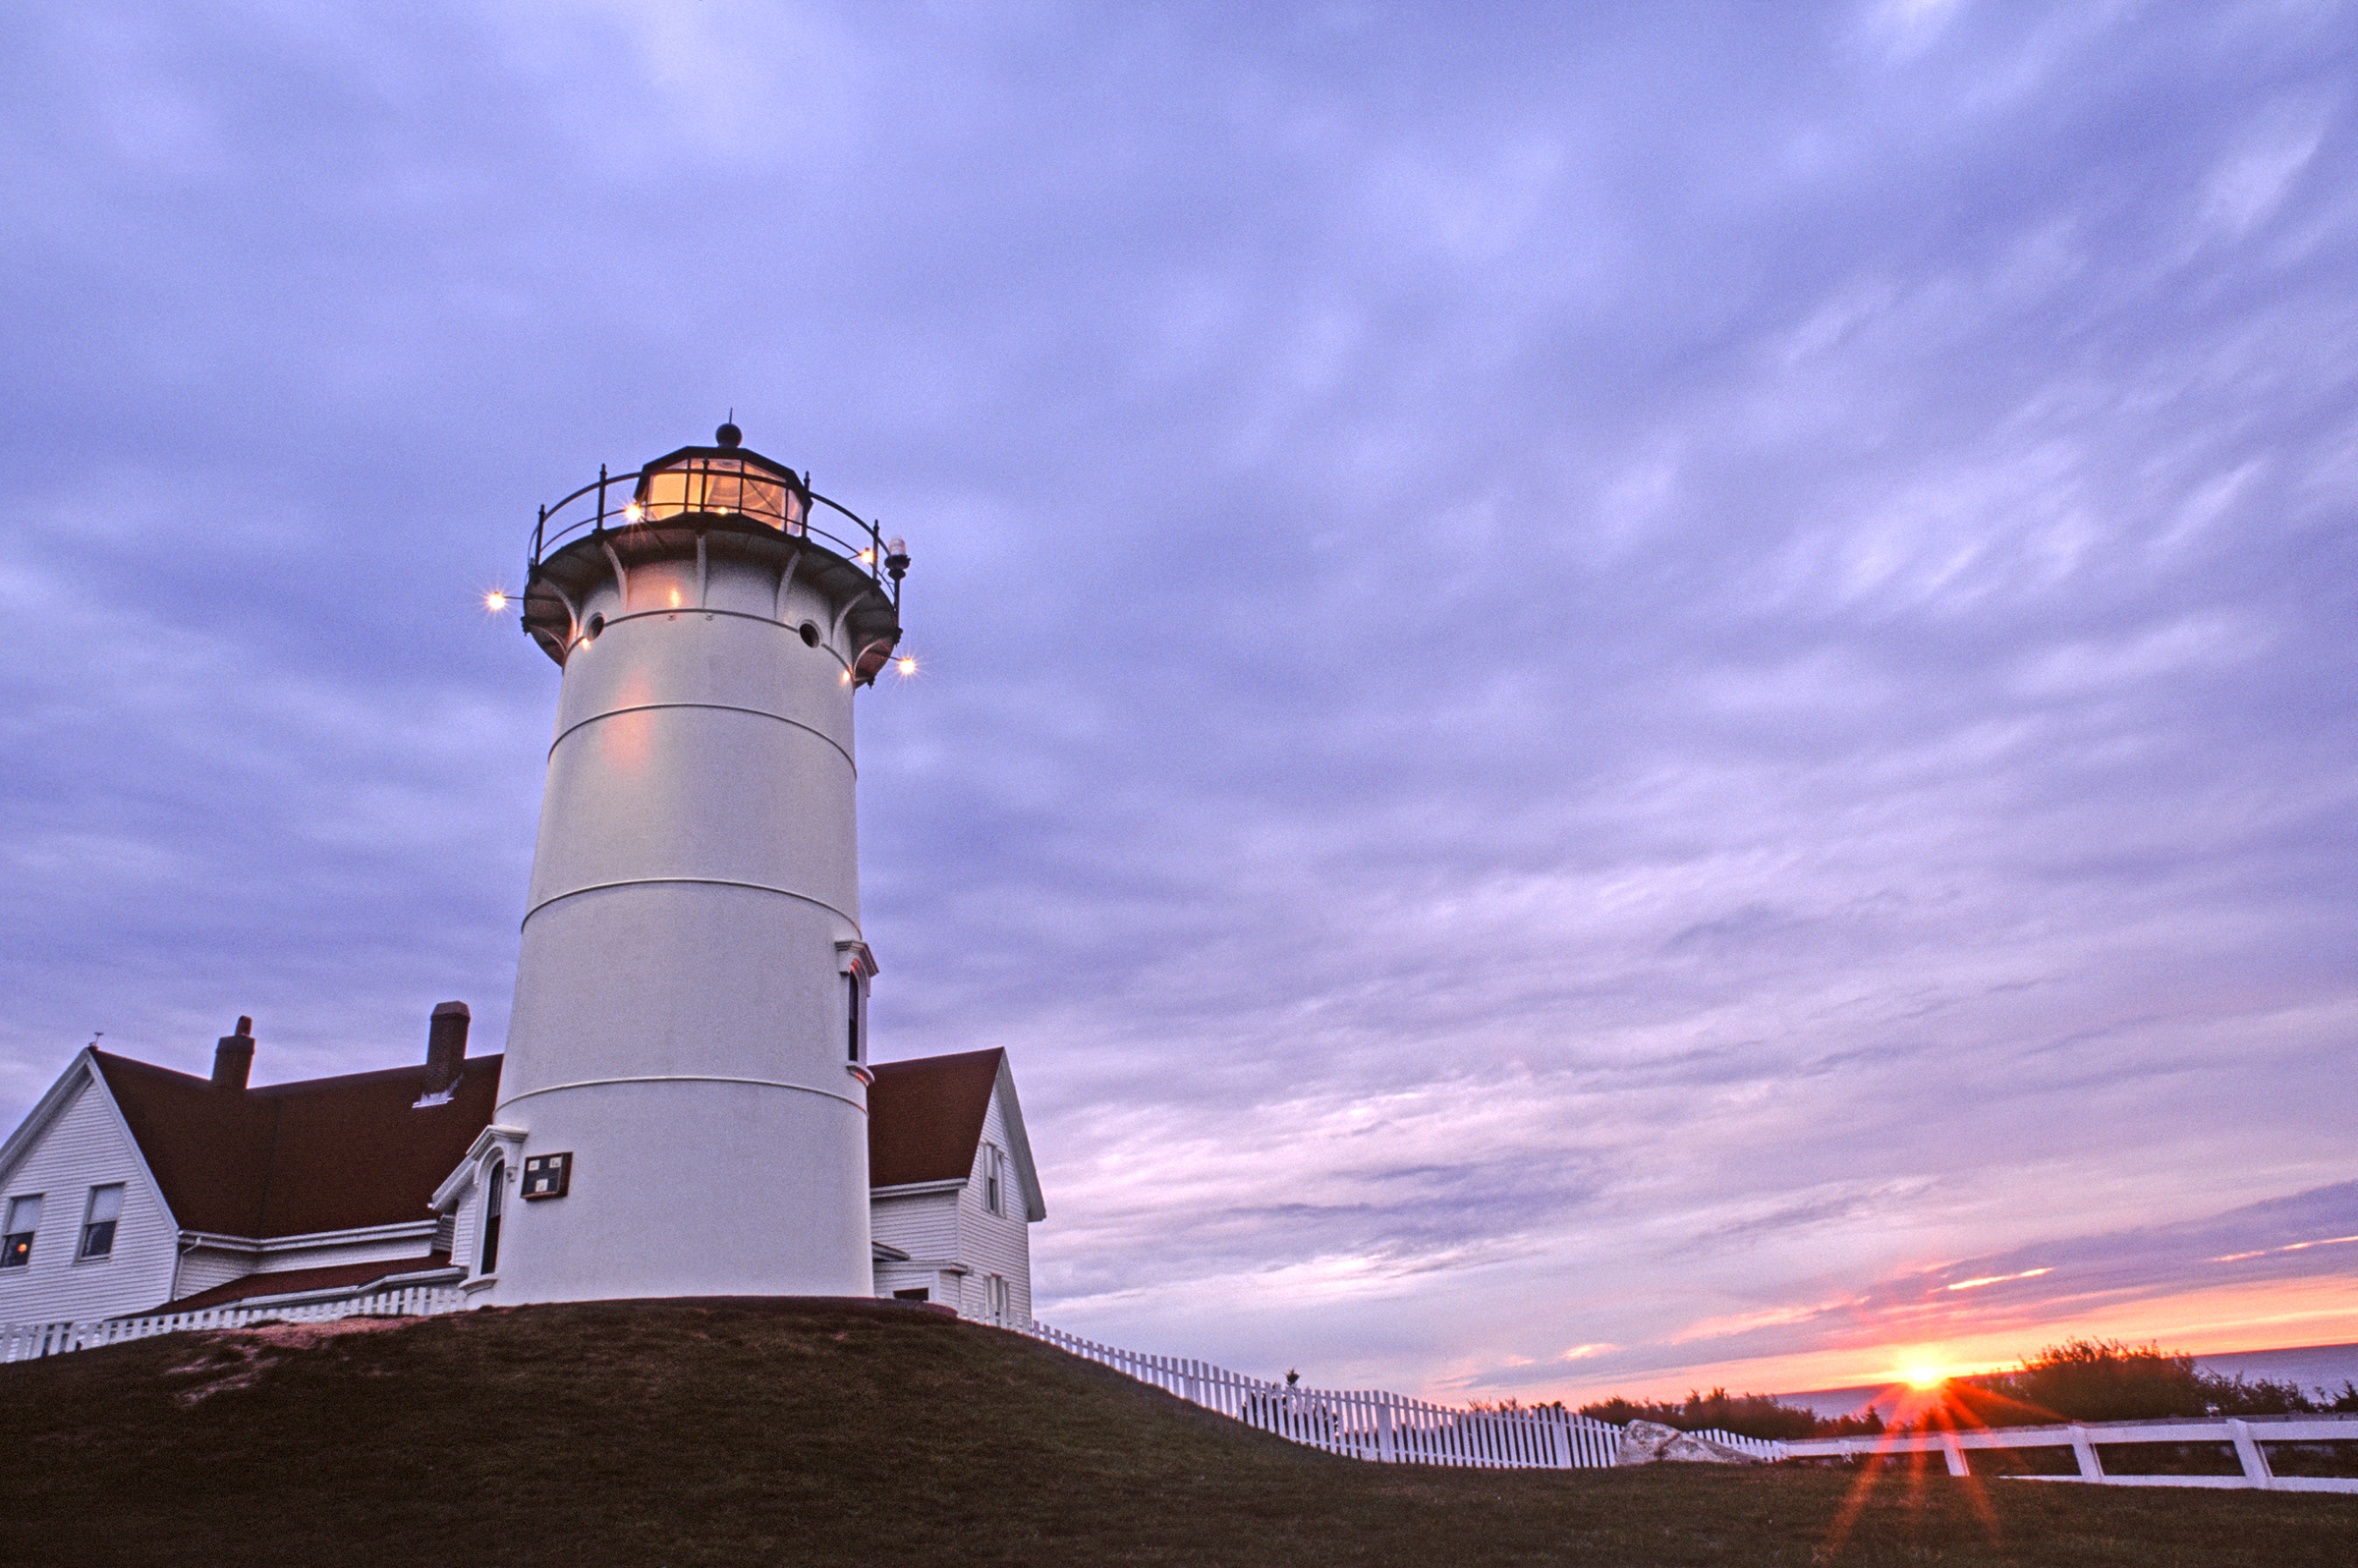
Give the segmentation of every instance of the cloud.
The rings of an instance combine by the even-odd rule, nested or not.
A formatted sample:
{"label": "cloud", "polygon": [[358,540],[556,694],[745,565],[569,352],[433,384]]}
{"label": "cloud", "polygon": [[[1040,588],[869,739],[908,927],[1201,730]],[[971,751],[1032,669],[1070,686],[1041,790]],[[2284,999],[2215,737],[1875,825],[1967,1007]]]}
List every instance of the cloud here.
{"label": "cloud", "polygon": [[27,1106],[89,1032],[184,1066],[241,1010],[262,1023],[264,1078],[404,1060],[431,1002],[463,994],[498,1037],[556,672],[475,596],[510,586],[537,503],[701,434],[733,407],[751,440],[911,539],[910,637],[926,678],[861,698],[862,846],[878,1036],[895,1055],[998,1044],[1014,1051],[1054,1217],[1036,1237],[1043,1312],[1102,1338],[1259,1366],[1323,1356],[1342,1381],[1442,1389],[1491,1374],[1604,1377],[1967,1318],[2013,1333],[2083,1303],[2130,1336],[2179,1289],[2328,1290],[2343,1253],[2241,1219],[2203,1242],[2171,1229],[2347,1181],[2351,811],[2353,223],[2346,14],[1939,6],[1353,23],[1346,13],[871,12],[819,4],[679,15],[640,6],[156,16],[105,4],[40,18],[0,69],[19,223],[0,236],[14,525],[0,547],[8,867],[0,1089]]}

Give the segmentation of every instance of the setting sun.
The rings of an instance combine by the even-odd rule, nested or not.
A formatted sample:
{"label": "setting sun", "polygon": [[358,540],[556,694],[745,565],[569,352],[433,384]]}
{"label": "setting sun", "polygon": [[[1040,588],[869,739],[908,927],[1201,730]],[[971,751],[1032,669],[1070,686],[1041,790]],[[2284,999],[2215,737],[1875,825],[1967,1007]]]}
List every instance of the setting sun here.
{"label": "setting sun", "polygon": [[1927,1367],[1918,1367],[1905,1370],[1903,1376],[1911,1387],[1919,1389],[1928,1389],[1938,1385],[1946,1380],[1945,1375],[1937,1369]]}

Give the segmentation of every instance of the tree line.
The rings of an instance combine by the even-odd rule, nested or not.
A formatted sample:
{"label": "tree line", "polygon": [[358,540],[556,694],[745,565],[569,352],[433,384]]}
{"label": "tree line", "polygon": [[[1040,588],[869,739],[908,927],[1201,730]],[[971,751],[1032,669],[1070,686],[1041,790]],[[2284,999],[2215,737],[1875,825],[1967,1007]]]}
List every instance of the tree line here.
{"label": "tree line", "polygon": [[[2295,1382],[2200,1372],[2191,1354],[2081,1337],[2049,1346],[2010,1371],[1950,1379],[1930,1396],[1921,1411],[1910,1409],[1900,1430],[1976,1426],[2022,1426],[2067,1421],[2096,1422],[2190,1417],[2358,1412],[2358,1382],[2346,1380],[2338,1394],[2321,1387],[2307,1392]],[[1642,1419],[1686,1431],[1718,1430],[1763,1439],[1875,1435],[1887,1429],[1877,1410],[1829,1418],[1761,1393],[1736,1394],[1717,1386],[1707,1394],[1692,1390],[1684,1401],[1635,1401],[1618,1397],[1578,1406],[1578,1414],[1617,1425]]]}
{"label": "tree line", "polygon": [[2200,1372],[2192,1354],[2162,1351],[2156,1342],[2137,1347],[2115,1340],[2078,1339],[2048,1347],[2012,1371],[1952,1379],[1943,1390],[1952,1425],[2019,1425],[2038,1420],[2098,1422],[2188,1417],[2337,1413],[2358,1413],[2358,1383],[2346,1380],[2338,1395],[2321,1387],[2306,1393],[2296,1382]]}

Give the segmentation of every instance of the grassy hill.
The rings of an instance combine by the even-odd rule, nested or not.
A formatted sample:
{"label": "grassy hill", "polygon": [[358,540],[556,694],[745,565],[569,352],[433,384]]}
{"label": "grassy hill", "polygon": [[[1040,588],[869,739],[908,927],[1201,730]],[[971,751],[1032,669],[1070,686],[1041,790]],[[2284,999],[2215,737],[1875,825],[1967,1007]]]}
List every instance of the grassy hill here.
{"label": "grassy hill", "polygon": [[2337,1564],[2358,1552],[2358,1497],[2144,1490],[1817,1472],[1658,1467],[1607,1472],[1478,1473],[1373,1466],[1319,1455],[1265,1437],[1018,1336],[893,1306],[751,1300],[538,1307],[424,1319],[173,1336],[0,1369],[0,1561],[48,1564],[499,1565],[509,1568],[790,1563],[1520,1564]]}

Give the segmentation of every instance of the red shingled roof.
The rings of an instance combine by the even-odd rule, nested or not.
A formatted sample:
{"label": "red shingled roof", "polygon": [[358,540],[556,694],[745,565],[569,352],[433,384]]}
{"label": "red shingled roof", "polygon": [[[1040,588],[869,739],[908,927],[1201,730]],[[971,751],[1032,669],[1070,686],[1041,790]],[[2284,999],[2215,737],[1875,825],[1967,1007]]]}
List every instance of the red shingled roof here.
{"label": "red shingled roof", "polygon": [[875,1078],[868,1096],[870,1115],[869,1145],[870,1185],[875,1187],[966,1178],[972,1173],[991,1095],[1005,1054],[994,1048],[907,1061],[870,1064]]}
{"label": "red shingled roof", "polygon": [[242,1237],[270,1238],[417,1221],[431,1217],[430,1198],[491,1117],[503,1057],[471,1057],[448,1104],[415,1108],[426,1079],[423,1065],[233,1092],[202,1079],[93,1050],[93,1056],[180,1227]]}

